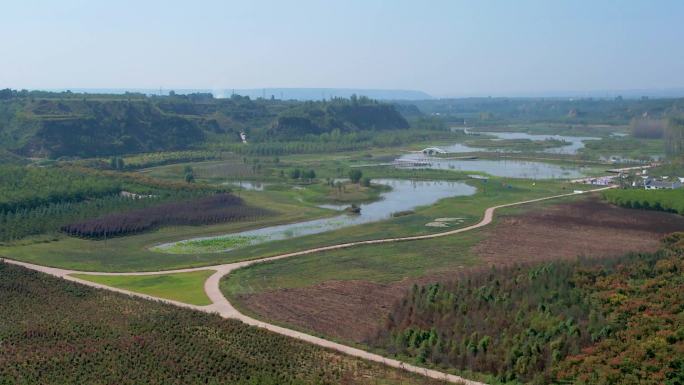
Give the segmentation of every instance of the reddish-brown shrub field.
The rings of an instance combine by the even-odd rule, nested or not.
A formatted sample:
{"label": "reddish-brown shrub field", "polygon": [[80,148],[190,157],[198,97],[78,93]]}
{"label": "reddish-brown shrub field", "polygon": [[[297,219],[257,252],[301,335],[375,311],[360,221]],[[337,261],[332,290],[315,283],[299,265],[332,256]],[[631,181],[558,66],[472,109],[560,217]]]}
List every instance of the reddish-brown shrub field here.
{"label": "reddish-brown shrub field", "polygon": [[185,225],[203,225],[221,223],[259,217],[270,214],[268,210],[248,206],[238,197],[231,194],[218,194],[192,200],[162,204],[154,206],[121,213],[115,213],[62,226],[61,230],[69,235],[87,238],[99,239],[116,236],[128,235],[142,232],[164,226]]}

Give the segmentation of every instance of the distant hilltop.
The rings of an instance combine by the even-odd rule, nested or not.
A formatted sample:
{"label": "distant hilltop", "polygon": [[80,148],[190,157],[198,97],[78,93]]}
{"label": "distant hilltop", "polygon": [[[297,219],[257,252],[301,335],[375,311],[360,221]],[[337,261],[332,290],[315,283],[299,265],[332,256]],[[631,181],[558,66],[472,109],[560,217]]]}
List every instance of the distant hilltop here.
{"label": "distant hilltop", "polygon": [[[265,88],[243,89],[187,89],[165,88],[160,89],[130,88],[111,89],[107,88],[70,88],[72,92],[96,94],[122,94],[126,92],[137,92],[149,95],[168,95],[171,90],[178,94],[205,93],[211,93],[217,98],[230,97],[233,93],[242,96],[248,96],[253,99],[259,98],[289,100],[297,100],[301,101],[330,99],[335,97],[348,98],[354,94],[378,100],[425,100],[434,98],[425,92],[413,90],[358,89],[344,88]],[[60,89],[55,91],[66,91],[66,89]]]}
{"label": "distant hilltop", "polygon": [[[261,89],[235,89],[234,93],[243,96],[250,96],[250,98],[256,98],[260,97],[269,98],[273,97],[277,99],[290,100],[318,100],[334,98],[335,97],[348,98],[355,94],[358,96],[365,96],[372,99],[383,100],[421,100],[432,99],[432,96],[422,91],[410,90],[359,89],[335,88],[265,88]],[[230,96],[233,90],[225,90],[226,94],[222,95],[214,95],[217,97],[226,96]]]}

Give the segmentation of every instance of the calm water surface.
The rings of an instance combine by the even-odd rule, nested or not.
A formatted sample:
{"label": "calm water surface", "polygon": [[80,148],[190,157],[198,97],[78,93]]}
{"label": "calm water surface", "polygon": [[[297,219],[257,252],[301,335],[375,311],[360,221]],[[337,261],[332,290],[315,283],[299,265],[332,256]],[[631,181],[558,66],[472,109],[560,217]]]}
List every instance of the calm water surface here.
{"label": "calm water surface", "polygon": [[[481,132],[481,134],[495,137],[495,140],[518,139],[527,139],[535,141],[541,141],[549,139],[562,140],[569,143],[563,146],[545,149],[541,152],[549,153],[566,154],[577,154],[578,150],[584,147],[584,141],[591,140],[601,140],[597,137],[585,137],[573,136],[553,135],[531,134],[520,132]],[[440,147],[448,152],[459,153],[486,151],[492,152],[492,149],[473,147],[460,143]],[[513,152],[510,150],[498,149],[494,152]]]}
{"label": "calm water surface", "polygon": [[[391,186],[392,190],[381,194],[381,199],[375,202],[360,204],[361,210],[360,214],[343,214],[333,217],[275,226],[218,236],[193,238],[188,240],[154,246],[156,250],[163,251],[171,246],[194,241],[212,239],[248,238],[249,242],[242,247],[273,241],[321,233],[351,226],[379,221],[391,218],[392,214],[396,212],[415,209],[420,206],[430,205],[442,199],[450,197],[471,195],[476,192],[476,188],[463,182],[435,181],[416,181],[392,179],[378,179],[373,182]],[[323,205],[320,207],[341,210],[349,205]],[[192,253],[197,251],[187,251]],[[223,249],[227,251],[232,249]]]}

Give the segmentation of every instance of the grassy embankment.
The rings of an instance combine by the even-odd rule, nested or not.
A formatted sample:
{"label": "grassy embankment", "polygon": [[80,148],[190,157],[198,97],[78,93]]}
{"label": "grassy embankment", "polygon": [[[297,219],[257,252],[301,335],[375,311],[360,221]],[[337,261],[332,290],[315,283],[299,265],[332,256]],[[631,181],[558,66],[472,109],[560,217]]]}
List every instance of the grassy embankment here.
{"label": "grassy embankment", "polygon": [[615,156],[628,159],[641,160],[649,160],[654,156],[663,157],[665,150],[664,140],[660,139],[641,139],[630,137],[605,137],[597,141],[587,141],[584,148],[579,151],[582,157],[595,159],[603,157],[610,157]]}
{"label": "grassy embankment", "polygon": [[569,124],[547,123],[527,123],[523,124],[503,124],[492,126],[482,126],[470,131],[481,132],[522,132],[530,134],[549,135],[581,136],[602,137],[606,137],[615,132],[622,133],[628,131],[629,127],[625,125],[591,124]]}
{"label": "grassy embankment", "polygon": [[558,148],[570,144],[570,143],[562,140],[552,139],[541,140],[519,139],[503,139],[499,140],[487,139],[466,140],[465,144],[472,147],[490,149],[500,149],[509,151],[524,152],[530,152],[541,151],[553,148]]}
{"label": "grassy embankment", "polygon": [[152,296],[200,306],[210,305],[211,303],[205,292],[203,287],[204,283],[214,272],[213,270],[202,270],[193,272],[169,274],[149,275],[123,276],[80,274],[73,274],[74,277],[85,280],[113,287],[127,290]]}

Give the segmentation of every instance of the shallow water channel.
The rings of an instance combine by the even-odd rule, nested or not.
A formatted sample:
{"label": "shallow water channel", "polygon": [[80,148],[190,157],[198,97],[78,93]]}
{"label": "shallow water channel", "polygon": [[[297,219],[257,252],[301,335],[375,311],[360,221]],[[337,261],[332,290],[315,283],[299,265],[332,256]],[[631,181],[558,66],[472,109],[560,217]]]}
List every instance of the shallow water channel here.
{"label": "shallow water channel", "polygon": [[[378,179],[373,182],[391,186],[392,190],[381,194],[381,199],[375,202],[360,204],[361,214],[343,214],[332,217],[269,227],[217,236],[194,238],[182,241],[158,245],[151,248],[155,251],[177,254],[186,254],[206,252],[221,252],[276,240],[280,240],[325,232],[351,226],[389,219],[393,213],[414,209],[420,206],[431,205],[443,198],[472,195],[476,192],[476,188],[463,182],[437,181],[417,181],[394,179]],[[321,207],[339,210],[344,209],[348,205],[322,205]]]}
{"label": "shallow water channel", "polygon": [[[398,167],[419,169],[424,168],[466,171],[483,172],[494,176],[514,178],[537,179],[572,179],[584,177],[590,169],[584,167],[536,161],[509,159],[458,159],[458,154],[473,152],[493,152],[503,153],[512,151],[496,150],[472,147],[462,143],[456,143],[449,145],[438,146],[449,154],[454,154],[453,158],[427,156],[422,153],[413,153],[402,155],[395,163]],[[542,152],[546,153],[569,154],[576,154],[578,150],[584,147],[584,141],[601,139],[592,137],[580,137],[556,135],[540,135],[517,132],[482,132],[482,134],[493,136],[498,140],[511,139],[529,139],[534,141],[549,139],[564,140],[570,144],[554,148],[546,149]]]}
{"label": "shallow water channel", "polygon": [[[586,167],[534,161],[507,159],[453,159],[434,157],[427,157],[422,154],[407,154],[398,159],[403,163],[399,167],[417,169],[424,168],[463,171],[483,172],[495,176],[513,178],[538,179],[571,179],[580,178],[586,175],[590,168]],[[412,165],[411,161],[419,162],[414,166]]]}
{"label": "shallow water channel", "polygon": [[[602,138],[594,137],[571,136],[559,135],[529,134],[522,132],[479,132],[479,134],[495,137],[493,140],[503,140],[526,139],[534,141],[555,140],[560,140],[569,143],[560,147],[549,148],[539,151],[544,153],[567,154],[577,154],[578,150],[584,147],[584,141],[591,140],[599,140]],[[461,143],[458,143],[440,147],[450,153],[479,152],[516,152],[511,150],[472,147]],[[473,136],[473,138],[478,138],[478,136]]]}

